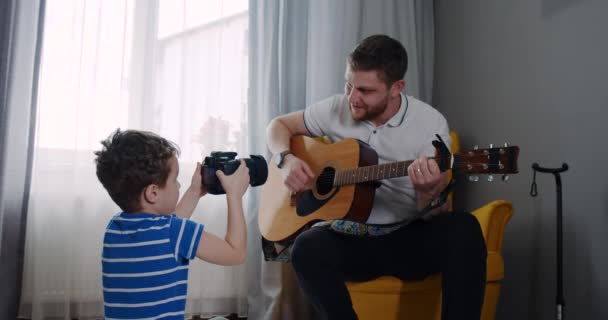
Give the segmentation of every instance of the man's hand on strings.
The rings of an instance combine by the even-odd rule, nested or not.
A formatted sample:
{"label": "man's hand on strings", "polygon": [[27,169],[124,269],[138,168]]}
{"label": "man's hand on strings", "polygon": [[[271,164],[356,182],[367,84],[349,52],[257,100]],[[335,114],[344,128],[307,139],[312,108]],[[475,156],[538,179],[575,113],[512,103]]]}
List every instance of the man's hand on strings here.
{"label": "man's hand on strings", "polygon": [[285,159],[285,163],[281,170],[282,175],[284,183],[288,189],[292,192],[297,192],[301,191],[305,189],[307,184],[315,178],[315,176],[313,172],[307,164],[302,160],[292,154],[288,154]]}

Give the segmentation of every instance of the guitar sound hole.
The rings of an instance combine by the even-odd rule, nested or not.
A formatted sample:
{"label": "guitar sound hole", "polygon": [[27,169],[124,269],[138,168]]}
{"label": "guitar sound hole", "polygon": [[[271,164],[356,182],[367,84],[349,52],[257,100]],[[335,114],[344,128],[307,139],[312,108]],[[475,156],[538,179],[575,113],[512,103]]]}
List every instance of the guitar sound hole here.
{"label": "guitar sound hole", "polygon": [[333,188],[333,184],[335,173],[335,169],[330,167],[328,167],[323,170],[323,171],[317,179],[316,184],[317,192],[321,195],[325,195],[329,193]]}

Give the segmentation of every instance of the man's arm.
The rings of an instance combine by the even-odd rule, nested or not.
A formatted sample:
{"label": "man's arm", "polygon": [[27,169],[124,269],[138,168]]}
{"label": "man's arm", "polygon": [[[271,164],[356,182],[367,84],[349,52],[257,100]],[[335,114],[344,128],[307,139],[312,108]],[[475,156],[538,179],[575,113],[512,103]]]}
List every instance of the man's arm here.
{"label": "man's arm", "polygon": [[289,149],[290,147],[290,138],[297,135],[305,135],[310,136],[310,133],[305,125],[304,118],[304,111],[297,111],[288,114],[276,117],[268,124],[266,132],[268,147],[272,154],[276,154]]}
{"label": "man's arm", "polygon": [[[304,120],[304,111],[298,111],[277,117],[271,121],[267,127],[267,142],[269,150],[274,154],[276,154],[290,149],[290,138],[297,135],[311,135],[306,126]],[[307,183],[312,180],[315,176],[309,166],[303,161],[292,154],[288,154],[285,158],[281,171],[285,185],[291,192],[297,192],[305,189]]]}

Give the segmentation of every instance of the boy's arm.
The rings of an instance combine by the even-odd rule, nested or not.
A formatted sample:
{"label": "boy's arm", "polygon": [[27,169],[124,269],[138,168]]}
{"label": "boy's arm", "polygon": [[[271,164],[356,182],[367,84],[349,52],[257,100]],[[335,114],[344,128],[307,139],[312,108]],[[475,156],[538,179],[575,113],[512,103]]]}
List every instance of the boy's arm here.
{"label": "boy's arm", "polygon": [[210,233],[203,231],[196,254],[198,258],[211,263],[221,265],[236,265],[244,263],[246,255],[246,228],[241,198],[236,196],[228,196],[228,215],[226,237],[222,239]]}
{"label": "boy's arm", "polygon": [[197,162],[197,165],[194,174],[193,174],[190,187],[188,188],[175,208],[175,214],[182,218],[188,219],[192,216],[193,212],[197,205],[200,198],[206,194],[207,192],[202,184],[201,169],[201,164]]}
{"label": "boy's arm", "polygon": [[241,264],[245,261],[246,253],[246,226],[245,222],[242,202],[242,198],[249,185],[249,171],[243,159],[241,159],[239,167],[233,174],[227,176],[221,171],[216,171],[216,174],[226,192],[228,214],[227,219],[227,228],[225,238],[221,239],[215,235],[205,232],[201,236],[196,253],[197,257],[208,262],[221,265],[232,265]]}

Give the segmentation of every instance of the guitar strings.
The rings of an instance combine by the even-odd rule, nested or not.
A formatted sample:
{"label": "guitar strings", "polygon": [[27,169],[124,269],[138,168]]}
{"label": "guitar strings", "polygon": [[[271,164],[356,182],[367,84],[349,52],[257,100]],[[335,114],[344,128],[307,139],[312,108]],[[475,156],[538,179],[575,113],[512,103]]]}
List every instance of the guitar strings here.
{"label": "guitar strings", "polygon": [[[335,174],[331,173],[324,173],[320,175],[319,175],[316,181],[322,183],[333,183],[335,178]],[[503,174],[500,172],[469,172],[472,174]],[[488,165],[488,168],[495,167],[499,167],[500,169],[500,166],[496,165]],[[344,179],[348,179],[351,177],[341,177]],[[481,163],[477,164],[471,164],[474,165],[484,165]],[[360,176],[356,176],[356,178],[361,178]],[[385,178],[392,178],[389,176]],[[372,180],[377,180],[375,179],[369,179]],[[463,168],[458,168],[461,169],[465,169]],[[400,175],[403,176],[407,176],[405,175]]]}
{"label": "guitar strings", "polygon": [[[501,152],[500,150],[491,150],[486,154],[478,154],[480,152],[476,150],[477,154],[472,155],[466,153],[467,151],[460,153],[455,154],[460,157],[474,157],[494,155]],[[391,164],[377,164],[375,165],[345,169],[338,172],[345,172],[348,170],[360,170],[367,167],[378,166],[391,166]],[[407,167],[412,164],[414,160],[405,160],[407,161],[396,162],[397,170],[401,170],[401,168],[404,164]],[[329,179],[333,180],[336,175],[336,172],[326,172],[319,175],[318,178],[325,177]],[[488,167],[499,166],[495,164],[477,163],[467,163],[472,166],[481,165],[487,165]],[[427,159],[444,160],[450,160],[453,158],[451,157],[430,157]],[[458,167],[459,169],[462,167]]]}
{"label": "guitar strings", "polygon": [[[317,177],[317,181],[326,183],[329,182],[333,182],[334,178],[335,178],[336,174],[335,172],[324,172]],[[501,165],[497,164],[477,163],[467,163],[467,165],[476,166],[487,166],[487,168],[492,168],[496,167],[501,168]],[[340,173],[344,173],[350,170],[359,170],[366,167],[359,167],[355,168],[346,169],[338,171]],[[460,165],[454,168],[466,171],[466,167],[464,164],[460,164]],[[400,171],[407,168],[399,168],[403,165],[398,165],[397,170],[395,171]],[[478,171],[473,173],[479,173]],[[359,176],[356,173],[355,176]],[[503,167],[504,169],[504,164]]]}
{"label": "guitar strings", "polygon": [[[461,168],[467,165],[477,166],[478,165],[482,166],[485,165],[489,167],[500,166],[500,164],[490,164],[483,162],[467,162],[466,164],[462,163],[456,163],[460,166],[454,168]],[[378,164],[374,165],[360,167],[357,167],[340,170],[339,172],[345,172],[348,170],[361,170],[365,168],[370,168],[376,166],[376,167],[381,166],[385,166],[389,167],[396,165],[387,164]],[[414,162],[409,160],[402,162],[396,162],[397,169],[404,169],[408,167]],[[335,172],[325,172],[318,176],[329,175],[335,175]],[[433,159],[437,160],[437,158],[428,158]],[[451,159],[450,157],[446,159]],[[404,164],[406,167],[404,168]]]}

